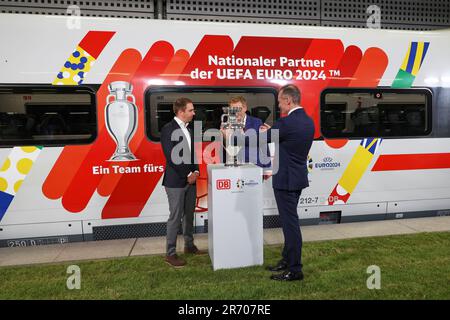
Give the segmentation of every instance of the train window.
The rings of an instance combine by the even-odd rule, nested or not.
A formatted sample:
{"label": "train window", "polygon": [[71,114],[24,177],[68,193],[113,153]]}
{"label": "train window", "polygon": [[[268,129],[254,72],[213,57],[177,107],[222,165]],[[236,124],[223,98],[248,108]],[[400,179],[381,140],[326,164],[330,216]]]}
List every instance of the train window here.
{"label": "train window", "polygon": [[[228,106],[228,101],[234,96],[242,96],[246,99],[248,107],[247,113],[255,117],[259,118],[264,122],[272,125],[277,115],[276,109],[277,103],[277,91],[275,88],[211,87],[163,86],[165,87],[152,87],[147,90],[145,94],[146,118],[146,129],[147,135],[152,141],[160,141],[160,131],[163,126],[174,118],[173,107],[173,103],[177,98],[184,97],[191,99],[193,102],[195,110],[195,114],[194,121],[202,121],[202,130],[204,134],[206,130],[213,128],[219,129],[221,121],[222,107]],[[204,139],[209,139],[205,135]]]}
{"label": "train window", "polygon": [[432,101],[431,91],[427,89],[402,89],[380,88],[374,89],[330,88],[322,91],[321,98],[320,123],[322,135],[326,138],[348,138],[371,137],[402,137],[425,136],[430,134],[432,129],[431,105]]}
{"label": "train window", "polygon": [[53,86],[40,86],[18,85],[16,86],[0,86],[0,146],[5,147],[29,145],[38,145],[45,146],[89,143],[95,140],[97,132],[95,94],[91,89],[83,87]]}

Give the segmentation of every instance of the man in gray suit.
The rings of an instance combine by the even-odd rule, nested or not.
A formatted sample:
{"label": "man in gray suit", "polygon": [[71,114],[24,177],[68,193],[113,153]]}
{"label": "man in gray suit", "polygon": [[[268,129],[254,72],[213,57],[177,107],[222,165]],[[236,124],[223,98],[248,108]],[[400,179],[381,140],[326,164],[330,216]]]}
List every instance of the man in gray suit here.
{"label": "man in gray suit", "polygon": [[199,175],[199,168],[195,160],[194,141],[193,132],[188,126],[195,114],[192,101],[186,98],[178,98],[173,105],[173,109],[175,116],[172,121],[163,126],[161,133],[161,143],[166,161],[165,171],[162,184],[165,188],[168,197],[170,214],[167,224],[167,250],[165,261],[170,265],[176,267],[182,267],[187,263],[176,254],[176,249],[177,235],[181,221],[185,244],[184,253],[189,254],[204,254],[205,252],[200,250],[194,245],[193,230],[194,213],[196,197],[196,181]]}

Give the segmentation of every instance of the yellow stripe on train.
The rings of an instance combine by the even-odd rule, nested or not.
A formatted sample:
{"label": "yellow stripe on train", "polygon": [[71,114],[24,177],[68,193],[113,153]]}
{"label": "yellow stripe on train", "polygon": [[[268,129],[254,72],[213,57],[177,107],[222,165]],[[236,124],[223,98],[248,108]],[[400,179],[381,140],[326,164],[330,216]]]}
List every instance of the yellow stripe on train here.
{"label": "yellow stripe on train", "polygon": [[370,163],[374,155],[365,148],[359,145],[357,150],[355,154],[343,174],[341,179],[339,181],[339,185],[340,185],[351,194],[356,187],[359,181],[362,177]]}

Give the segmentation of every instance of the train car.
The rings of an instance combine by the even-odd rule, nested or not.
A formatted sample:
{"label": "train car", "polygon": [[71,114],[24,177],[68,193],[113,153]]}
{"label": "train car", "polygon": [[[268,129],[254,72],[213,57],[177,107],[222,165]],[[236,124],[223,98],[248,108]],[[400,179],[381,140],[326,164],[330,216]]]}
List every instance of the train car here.
{"label": "train car", "polygon": [[[277,106],[277,88],[288,83],[296,84],[301,90],[301,104],[315,122],[315,138],[308,160],[310,187],[304,190],[299,201],[298,213],[301,225],[444,215],[450,215],[450,30],[423,32],[274,25],[262,25],[82,17],[74,24],[73,17],[0,14],[0,246],[26,246],[77,241],[165,235],[165,225],[169,214],[167,198],[161,183],[165,162],[159,140],[161,126],[173,118],[172,105],[175,98],[182,96],[192,99],[196,109],[196,120],[201,122],[204,131],[220,124],[221,109],[233,95],[243,95],[248,101],[249,113],[272,125],[280,115]],[[204,151],[210,142],[203,140],[195,143],[201,171],[198,183],[195,222],[197,232],[206,232],[208,217],[206,165],[218,159],[206,158]],[[263,182],[264,227],[268,228],[280,226],[270,178]],[[121,100],[128,110],[108,111],[108,106]],[[246,187],[232,182],[230,188]]]}

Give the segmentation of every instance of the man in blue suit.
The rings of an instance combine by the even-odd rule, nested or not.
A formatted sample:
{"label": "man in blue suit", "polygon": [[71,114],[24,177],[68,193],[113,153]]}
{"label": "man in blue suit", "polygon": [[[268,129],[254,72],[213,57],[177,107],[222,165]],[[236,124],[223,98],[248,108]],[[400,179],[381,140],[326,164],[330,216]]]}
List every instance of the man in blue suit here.
{"label": "man in blue suit", "polygon": [[303,276],[301,259],[302,239],[297,211],[297,206],[302,190],[309,186],[308,179],[307,158],[314,136],[314,124],[312,120],[300,105],[300,91],[295,85],[286,85],[279,89],[278,100],[281,113],[286,115],[275,123],[272,128],[265,124],[261,127],[261,131],[267,131],[268,143],[274,130],[278,130],[279,141],[276,147],[279,156],[275,158],[274,168],[278,168],[272,179],[274,192],[285,241],[281,259],[276,266],[268,266],[269,271],[283,271],[283,272],[271,275],[271,279],[283,281],[302,280]]}
{"label": "man in blue suit", "polygon": [[229,104],[230,107],[240,107],[241,111],[237,115],[238,120],[242,120],[245,125],[244,130],[245,142],[245,146],[243,154],[241,154],[241,162],[248,163],[253,163],[263,168],[267,168],[270,167],[269,155],[263,159],[260,158],[259,151],[259,147],[258,134],[259,130],[263,123],[259,118],[248,115],[247,112],[248,108],[246,99],[242,96],[235,96],[230,99]]}

